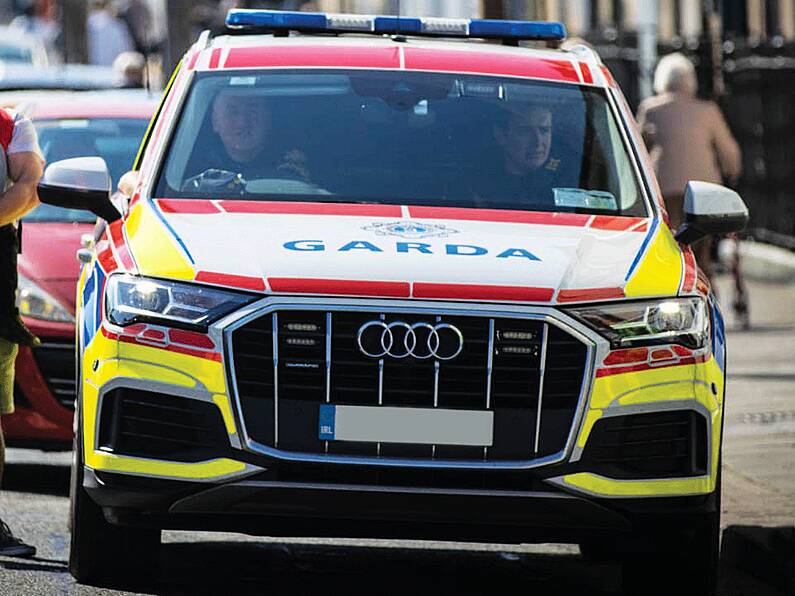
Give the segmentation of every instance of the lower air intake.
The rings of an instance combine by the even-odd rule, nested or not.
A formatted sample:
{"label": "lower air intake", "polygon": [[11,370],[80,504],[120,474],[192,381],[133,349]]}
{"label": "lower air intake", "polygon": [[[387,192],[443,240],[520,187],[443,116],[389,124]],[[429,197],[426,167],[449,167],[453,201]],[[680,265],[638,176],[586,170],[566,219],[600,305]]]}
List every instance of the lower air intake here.
{"label": "lower air intake", "polygon": [[692,410],[682,410],[611,417],[600,420],[595,424],[587,443],[581,462],[585,469],[611,478],[628,479],[685,477],[706,475],[708,454],[707,443],[707,418]]}
{"label": "lower air intake", "polygon": [[100,416],[99,449],[125,455],[188,462],[202,461],[227,455],[230,448],[228,437],[219,408],[214,404],[189,398],[179,397],[126,388],[112,390],[104,397]]}

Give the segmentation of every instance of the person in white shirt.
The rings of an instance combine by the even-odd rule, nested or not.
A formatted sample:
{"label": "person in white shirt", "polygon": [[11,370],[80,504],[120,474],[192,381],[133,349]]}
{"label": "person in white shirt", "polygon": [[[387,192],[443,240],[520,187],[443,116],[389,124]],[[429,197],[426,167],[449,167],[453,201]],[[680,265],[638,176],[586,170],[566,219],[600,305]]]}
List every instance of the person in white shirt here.
{"label": "person in white shirt", "polygon": [[87,21],[88,56],[90,65],[111,66],[118,55],[135,49],[134,42],[125,22],[118,18],[107,0],[94,0]]}

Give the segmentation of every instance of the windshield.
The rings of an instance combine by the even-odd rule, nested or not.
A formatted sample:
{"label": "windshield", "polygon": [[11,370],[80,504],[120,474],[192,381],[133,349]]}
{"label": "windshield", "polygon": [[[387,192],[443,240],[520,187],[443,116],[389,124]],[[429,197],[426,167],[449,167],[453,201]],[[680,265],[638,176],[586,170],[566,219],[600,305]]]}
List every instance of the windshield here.
{"label": "windshield", "polygon": [[[104,159],[108,167],[115,189],[122,175],[131,168],[137,151],[148,124],[148,120],[137,118],[121,118],[111,119],[99,118],[95,119],[72,119],[40,120],[35,122],[43,155],[48,164],[58,161],[75,157],[98,156]],[[80,222],[93,223],[97,217],[89,211],[63,208],[41,203],[37,208],[24,217],[23,221],[54,222]]]}
{"label": "windshield", "polygon": [[603,90],[578,86],[510,78],[412,72],[291,70],[262,73],[205,73],[197,77],[182,113],[155,191],[157,197],[265,200],[303,200],[497,208],[643,216],[647,212],[631,162]]}

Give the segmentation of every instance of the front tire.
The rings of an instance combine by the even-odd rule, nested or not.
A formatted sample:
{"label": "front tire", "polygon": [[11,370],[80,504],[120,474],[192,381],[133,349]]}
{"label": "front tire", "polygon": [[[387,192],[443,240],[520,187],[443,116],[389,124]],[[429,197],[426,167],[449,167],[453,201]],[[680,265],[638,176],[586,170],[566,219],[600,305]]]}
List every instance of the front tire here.
{"label": "front tire", "polygon": [[84,460],[82,451],[82,421],[78,421],[78,431],[75,438],[70,484],[70,516],[69,523],[71,535],[69,562],[69,571],[78,583],[106,586],[137,585],[151,581],[157,576],[160,546],[160,529],[126,527],[110,524],[105,518],[101,509],[90,497],[83,486],[84,472]]}
{"label": "front tire", "polygon": [[624,594],[696,594],[700,596],[715,596],[717,589],[720,559],[719,543],[720,537],[720,496],[721,486],[719,473],[715,496],[715,510],[696,517],[684,516],[662,527],[644,533],[645,542],[654,546],[650,551],[626,553],[622,558]]}

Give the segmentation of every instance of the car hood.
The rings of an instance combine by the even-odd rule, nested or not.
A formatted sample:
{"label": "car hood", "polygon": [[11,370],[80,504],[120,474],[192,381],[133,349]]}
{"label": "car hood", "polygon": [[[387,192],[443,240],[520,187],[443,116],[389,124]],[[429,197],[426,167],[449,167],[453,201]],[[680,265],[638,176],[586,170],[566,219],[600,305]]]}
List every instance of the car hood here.
{"label": "car hood", "polygon": [[95,225],[86,223],[36,222],[24,222],[22,228],[22,251],[18,257],[18,265],[19,271],[69,308],[70,312],[74,312],[76,286],[80,271],[80,264],[76,257],[76,252],[81,246],[80,241],[82,235],[93,231]]}
{"label": "car hood", "polygon": [[275,293],[328,294],[425,298],[535,302],[542,303],[583,301],[677,294],[682,274],[682,254],[666,226],[653,219],[519,211],[352,204],[180,200],[139,201],[131,211],[125,224],[127,241],[140,274],[185,279]]}

